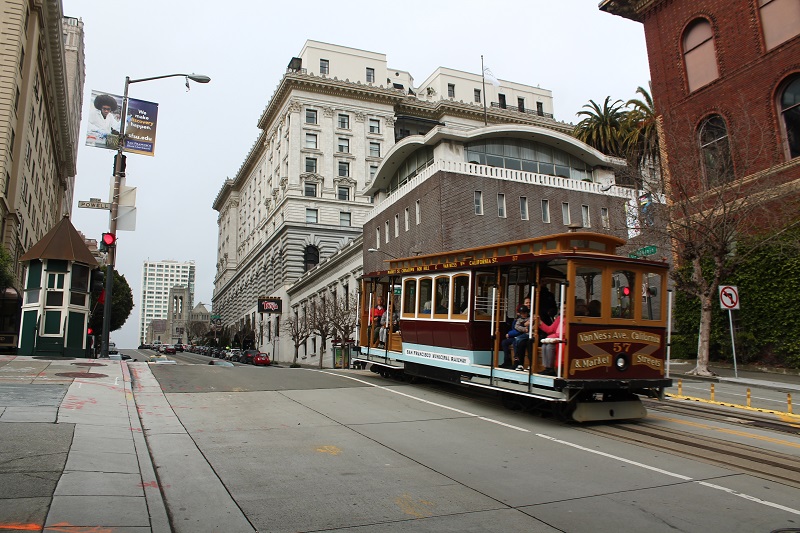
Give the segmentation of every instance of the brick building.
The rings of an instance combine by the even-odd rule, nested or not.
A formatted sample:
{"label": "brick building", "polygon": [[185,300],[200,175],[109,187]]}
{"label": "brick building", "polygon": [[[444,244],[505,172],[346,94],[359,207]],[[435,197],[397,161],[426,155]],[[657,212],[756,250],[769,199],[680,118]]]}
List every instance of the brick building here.
{"label": "brick building", "polygon": [[696,191],[706,191],[731,182],[770,193],[765,197],[781,199],[775,205],[788,207],[783,217],[796,218],[795,203],[800,182],[800,0],[605,0],[600,5],[601,10],[641,22],[644,26],[652,79],[652,92],[657,113],[662,119],[662,147],[667,155],[666,172],[675,185],[688,179]]}

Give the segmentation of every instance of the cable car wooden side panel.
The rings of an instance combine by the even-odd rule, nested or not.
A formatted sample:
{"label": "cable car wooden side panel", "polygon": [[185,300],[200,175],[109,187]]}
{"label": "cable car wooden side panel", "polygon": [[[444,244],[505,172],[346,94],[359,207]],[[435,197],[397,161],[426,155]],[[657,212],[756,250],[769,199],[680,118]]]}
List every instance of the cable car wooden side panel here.
{"label": "cable car wooden side panel", "polygon": [[[613,236],[584,232],[561,234],[423,256],[392,259],[387,270],[367,273],[362,281],[360,352],[353,363],[386,376],[411,375],[496,391],[509,406],[521,408],[548,406],[561,416],[578,421],[627,419],[647,416],[638,396],[663,398],[664,389],[672,385],[665,369],[667,264],[619,256],[615,249],[625,242]],[[513,339],[515,324],[527,329],[521,337]],[[517,361],[509,369],[505,351]],[[527,323],[524,307],[533,311]]]}

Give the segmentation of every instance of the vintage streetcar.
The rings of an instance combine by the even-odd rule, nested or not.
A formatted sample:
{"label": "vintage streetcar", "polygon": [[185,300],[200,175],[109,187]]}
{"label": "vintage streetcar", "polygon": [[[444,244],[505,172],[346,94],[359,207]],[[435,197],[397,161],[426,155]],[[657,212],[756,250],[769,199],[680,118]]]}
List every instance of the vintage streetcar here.
{"label": "vintage streetcar", "polygon": [[[560,417],[579,421],[635,419],[647,415],[639,396],[663,399],[665,389],[672,386],[665,369],[668,264],[622,256],[616,250],[626,242],[618,237],[588,232],[571,232],[455,251],[386,260],[388,269],[365,274],[363,279],[361,328],[360,351],[352,363],[388,377],[421,377],[499,392],[508,407],[549,410]],[[504,341],[527,303],[530,307],[530,319],[521,342]],[[519,362],[509,368],[502,349],[506,347]]]}

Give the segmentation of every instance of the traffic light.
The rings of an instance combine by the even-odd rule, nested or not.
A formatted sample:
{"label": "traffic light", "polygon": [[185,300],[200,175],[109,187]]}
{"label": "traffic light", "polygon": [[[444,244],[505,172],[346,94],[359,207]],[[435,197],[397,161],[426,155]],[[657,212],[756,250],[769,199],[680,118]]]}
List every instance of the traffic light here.
{"label": "traffic light", "polygon": [[106,252],[116,244],[116,238],[115,234],[111,233],[103,233],[99,245],[99,250],[102,252]]}
{"label": "traffic light", "polygon": [[91,292],[99,292],[103,290],[105,286],[105,272],[101,269],[95,269],[91,271]]}
{"label": "traffic light", "polygon": [[90,336],[94,335],[94,331],[92,327],[88,327],[87,330],[87,335]]}
{"label": "traffic light", "polygon": [[624,297],[626,297],[630,296],[631,291],[629,286],[626,286],[622,288],[622,293]]}

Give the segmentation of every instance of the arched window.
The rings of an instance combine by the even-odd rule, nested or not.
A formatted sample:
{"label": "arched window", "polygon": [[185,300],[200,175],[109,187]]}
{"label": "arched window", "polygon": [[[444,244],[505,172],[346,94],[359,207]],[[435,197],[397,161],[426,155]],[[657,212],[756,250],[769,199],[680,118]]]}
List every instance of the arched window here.
{"label": "arched window", "polygon": [[733,177],[733,167],[726,124],[723,118],[718,115],[711,115],[701,122],[698,131],[700,148],[702,156],[704,173],[708,187],[715,187],[731,181]]}
{"label": "arched window", "polygon": [[304,270],[307,271],[315,267],[319,262],[319,252],[318,248],[312,245],[308,245],[305,249],[304,254]]}
{"label": "arched window", "polygon": [[712,26],[706,19],[697,19],[688,25],[683,35],[683,52],[689,92],[692,92],[706,85],[719,77]]}
{"label": "arched window", "polygon": [[759,11],[766,50],[771,50],[786,41],[792,38],[800,33],[800,3],[796,0],[758,0]]}
{"label": "arched window", "polygon": [[790,158],[800,157],[800,75],[795,75],[788,83],[780,94],[780,113],[785,143]]}

